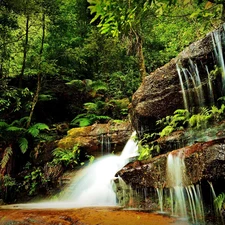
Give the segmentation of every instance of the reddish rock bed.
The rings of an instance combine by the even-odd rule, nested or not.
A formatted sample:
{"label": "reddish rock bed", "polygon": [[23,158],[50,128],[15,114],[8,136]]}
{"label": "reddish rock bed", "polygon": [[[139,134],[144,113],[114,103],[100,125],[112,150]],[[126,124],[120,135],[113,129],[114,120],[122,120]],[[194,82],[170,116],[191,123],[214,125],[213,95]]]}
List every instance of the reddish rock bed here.
{"label": "reddish rock bed", "polygon": [[0,209],[0,225],[141,225],[174,225],[172,224],[181,225],[187,225],[186,221],[181,221],[165,216],[157,214],[137,211],[129,210],[123,210],[116,208],[97,208],[89,208],[67,209]]}

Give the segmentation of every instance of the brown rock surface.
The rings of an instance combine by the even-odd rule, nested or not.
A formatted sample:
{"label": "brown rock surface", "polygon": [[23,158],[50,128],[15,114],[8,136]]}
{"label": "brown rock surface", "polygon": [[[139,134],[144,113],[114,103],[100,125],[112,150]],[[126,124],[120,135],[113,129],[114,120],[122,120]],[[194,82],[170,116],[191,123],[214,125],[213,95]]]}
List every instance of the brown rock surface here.
{"label": "brown rock surface", "polygon": [[138,225],[171,225],[175,224],[184,225],[189,225],[184,221],[180,221],[174,218],[169,218],[169,217],[152,213],[147,213],[138,211],[124,210],[119,210],[115,208],[82,208],[78,209],[50,209],[46,210],[42,209],[0,209],[0,225],[7,225],[11,224],[22,225],[82,225]]}
{"label": "brown rock surface", "polygon": [[[185,68],[189,68],[190,66],[189,60],[191,59],[198,67],[203,87],[204,95],[206,104],[210,102],[208,98],[209,94],[204,90],[207,89],[206,80],[208,76],[205,67],[206,64],[209,70],[209,71],[213,70],[216,63],[213,57],[213,47],[211,33],[204,38],[192,44],[181,52],[178,56],[163,66],[157,69],[145,78],[140,86],[133,96],[131,107],[131,114],[132,124],[139,135],[146,133],[154,132],[155,128],[155,122],[169,115],[172,115],[175,110],[184,108],[183,96],[176,66],[178,64]],[[192,106],[199,107],[195,90],[189,89],[193,99]],[[215,88],[215,100],[219,97],[217,92],[220,88]],[[220,86],[219,81],[214,85],[218,87]]]}
{"label": "brown rock surface", "polygon": [[132,132],[132,128],[130,123],[128,122],[123,122],[119,123],[97,124],[90,126],[77,128],[73,128],[68,131],[66,136],[57,142],[57,146],[61,148],[73,149],[74,145],[78,144],[81,146],[79,147],[84,147],[86,151],[90,154],[92,154],[96,152],[101,152],[101,143],[103,138],[105,142],[109,139],[112,151],[117,150],[117,151],[122,150],[122,149],[129,138]]}
{"label": "brown rock surface", "polygon": [[[198,143],[182,148],[172,151],[171,154],[177,155],[182,153],[186,167],[186,172],[188,179],[189,184],[195,184],[202,180],[209,181],[215,181],[220,179],[225,180],[225,138],[221,138],[203,143]],[[166,153],[153,158],[152,159],[134,162],[128,164],[122,169],[117,173],[126,183],[131,185],[136,188],[143,187],[168,187],[166,180],[166,173],[167,157],[169,153]]]}

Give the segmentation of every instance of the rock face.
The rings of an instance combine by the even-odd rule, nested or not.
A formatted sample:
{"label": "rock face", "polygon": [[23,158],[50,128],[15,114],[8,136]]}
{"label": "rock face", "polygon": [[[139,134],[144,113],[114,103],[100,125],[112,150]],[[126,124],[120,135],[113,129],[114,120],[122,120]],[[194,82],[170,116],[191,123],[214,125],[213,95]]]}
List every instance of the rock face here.
{"label": "rock face", "polygon": [[129,138],[131,136],[132,130],[131,124],[128,122],[124,122],[120,123],[96,124],[90,126],[78,128],[73,128],[68,131],[66,136],[62,139],[57,142],[57,147],[65,149],[72,149],[78,143],[81,148],[85,148],[85,151],[89,154],[95,155],[101,153],[101,151],[106,151],[104,152],[111,151],[109,152],[116,151],[121,151]]}
{"label": "rock face", "polygon": [[[188,68],[191,72],[193,65],[197,67],[202,84],[203,100],[205,105],[209,104],[210,102],[207,91],[207,83],[205,80],[208,76],[207,71],[205,66],[207,66],[209,72],[213,70],[216,63],[213,54],[214,49],[213,45],[212,32],[204,38],[192,44],[181,52],[177,57],[173,59],[167,64],[158,69],[145,78],[138,90],[134,93],[132,101],[131,112],[132,123],[138,134],[147,133],[154,131],[156,121],[168,115],[172,115],[175,110],[185,108],[180,82],[177,69],[177,64],[184,68]],[[215,85],[214,90],[215,90],[214,95],[215,100],[221,95],[217,91],[221,89],[220,79],[212,85]],[[192,93],[192,106],[199,106],[196,100],[198,96],[195,96],[193,88],[188,91]],[[219,32],[223,32],[221,27]],[[187,82],[183,85],[187,86]]]}
{"label": "rock face", "polygon": [[138,161],[132,162],[128,164],[121,170],[116,174],[119,176],[128,184],[135,188],[152,187],[154,188],[169,187],[169,183],[167,181],[167,162],[168,154],[176,155],[183,158],[186,168],[185,173],[187,177],[185,185],[196,184],[201,181],[212,181],[212,182],[225,179],[225,138],[219,139],[203,143],[199,143],[176,150],[175,150],[170,153],[163,154],[148,160],[142,161]]}

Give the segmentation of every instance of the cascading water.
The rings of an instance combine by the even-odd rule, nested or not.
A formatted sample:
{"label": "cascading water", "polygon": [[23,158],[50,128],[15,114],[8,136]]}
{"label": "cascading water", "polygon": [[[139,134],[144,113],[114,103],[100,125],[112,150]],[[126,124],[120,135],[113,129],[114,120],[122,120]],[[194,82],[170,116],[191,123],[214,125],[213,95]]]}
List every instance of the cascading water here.
{"label": "cascading water", "polygon": [[170,189],[171,207],[171,211],[172,215],[179,216],[179,217],[188,218],[188,214],[190,217],[192,222],[196,224],[205,224],[204,219],[204,213],[202,200],[201,193],[199,185],[194,186],[189,184],[187,175],[186,174],[186,169],[182,151],[177,156],[172,153],[169,154],[167,160],[167,182]]}
{"label": "cascading water", "polygon": [[66,195],[62,196],[61,201],[72,202],[78,207],[83,206],[113,206],[117,205],[116,196],[115,192],[113,190],[113,182],[112,182],[117,171],[121,169],[125,164],[129,162],[129,159],[138,155],[137,150],[138,148],[136,143],[134,140],[136,133],[134,132],[131,136],[124,148],[120,156],[113,155],[109,155],[102,157],[95,162],[91,165],[86,168],[82,173],[80,178],[75,177],[75,179],[69,187],[65,191]]}

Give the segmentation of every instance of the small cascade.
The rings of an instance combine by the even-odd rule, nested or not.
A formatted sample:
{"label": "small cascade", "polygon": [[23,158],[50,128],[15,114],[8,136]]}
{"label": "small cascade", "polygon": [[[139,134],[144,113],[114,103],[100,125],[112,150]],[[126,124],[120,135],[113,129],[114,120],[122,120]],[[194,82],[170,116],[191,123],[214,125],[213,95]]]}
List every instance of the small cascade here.
{"label": "small cascade", "polygon": [[189,109],[188,104],[188,102],[186,92],[184,86],[184,84],[182,76],[180,66],[179,68],[178,64],[176,64],[176,68],[178,73],[179,78],[182,92],[184,104],[185,109]]}
{"label": "small cascade", "polygon": [[101,134],[100,136],[101,150],[101,154],[102,156],[107,154],[111,153],[111,138],[109,134]]}
{"label": "small cascade", "polygon": [[208,77],[208,85],[210,100],[210,104],[213,105],[215,104],[214,96],[212,83],[210,75],[207,64],[206,66],[205,66]]}
{"label": "small cascade", "polygon": [[221,211],[218,210],[215,204],[215,200],[217,196],[216,195],[212,182],[208,181],[208,183],[209,183],[213,198],[213,204],[215,213],[216,211],[217,216],[221,218],[221,223],[224,225],[225,223],[224,218],[221,212]]}
{"label": "small cascade", "polygon": [[178,74],[182,92],[184,104],[185,109],[189,110],[195,103],[199,106],[204,106],[205,102],[205,101],[202,84],[197,64],[195,64],[190,58],[189,63],[189,68],[185,68],[179,64],[180,65],[176,64],[176,66]]}
{"label": "small cascade", "polygon": [[[221,36],[222,34],[217,30],[212,33],[212,40],[214,49],[214,53],[218,63],[222,70],[222,79],[223,87],[223,91],[224,93],[225,83],[225,66],[223,52],[223,48],[222,44],[223,45]],[[225,30],[225,28],[223,25],[223,29]]]}
{"label": "small cascade", "polygon": [[170,189],[171,212],[171,215],[186,218],[190,217],[192,222],[195,224],[200,223],[205,225],[204,218],[204,213],[202,200],[201,193],[199,185],[193,186],[195,185],[189,185],[188,180],[186,173],[186,169],[185,164],[183,158],[183,154],[180,152],[177,156],[172,153],[169,154],[167,160],[167,182]]}
{"label": "small cascade", "polygon": [[160,213],[161,213],[165,212],[163,210],[163,188],[156,188],[157,193],[159,201]]}
{"label": "small cascade", "polygon": [[124,149],[120,156],[112,155],[108,155],[104,156],[97,160],[91,165],[84,169],[79,177],[76,176],[75,179],[69,187],[64,191],[66,194],[61,196],[61,202],[73,202],[75,206],[79,207],[82,206],[116,206],[117,202],[116,195],[113,189],[113,183],[114,177],[117,171],[121,169],[124,165],[128,163],[131,158],[138,155],[137,150],[137,145],[134,139],[136,134],[134,131],[131,137],[124,148]]}

